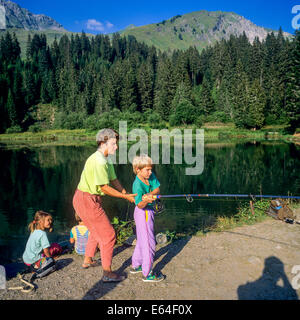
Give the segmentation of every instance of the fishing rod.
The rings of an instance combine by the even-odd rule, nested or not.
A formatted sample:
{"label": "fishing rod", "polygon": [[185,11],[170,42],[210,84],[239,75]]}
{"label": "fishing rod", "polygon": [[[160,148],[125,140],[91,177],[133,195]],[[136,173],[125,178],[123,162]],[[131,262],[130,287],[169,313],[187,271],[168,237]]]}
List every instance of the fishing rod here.
{"label": "fishing rod", "polygon": [[293,196],[273,195],[262,195],[242,194],[178,194],[176,195],[153,195],[154,200],[155,199],[170,198],[178,198],[183,197],[184,199],[185,197],[188,202],[192,202],[194,197],[195,198],[199,198],[218,197],[222,197],[243,198],[271,198],[292,199],[299,199],[300,201],[300,196]]}
{"label": "fishing rod", "polygon": [[[153,195],[154,200],[155,199],[170,198],[179,198],[184,197],[189,203],[193,202],[194,198],[198,197],[199,198],[220,197],[245,198],[251,198],[252,200],[256,200],[253,198],[268,198],[295,199],[300,199],[300,196],[294,196],[272,195],[267,195],[237,194],[178,194],[176,195]],[[295,223],[300,225],[300,221],[298,221],[294,219],[284,218],[283,222],[284,221],[291,224]],[[278,220],[277,216],[272,216]],[[164,207],[160,204],[161,208],[163,208]],[[251,205],[251,200],[250,203]]]}

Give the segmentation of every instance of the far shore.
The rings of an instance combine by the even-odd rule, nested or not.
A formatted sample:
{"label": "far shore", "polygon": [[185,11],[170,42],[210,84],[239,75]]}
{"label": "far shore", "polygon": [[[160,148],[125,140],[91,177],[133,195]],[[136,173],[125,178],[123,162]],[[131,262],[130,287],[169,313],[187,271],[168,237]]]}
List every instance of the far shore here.
{"label": "far shore", "polygon": [[[236,139],[240,140],[242,139],[278,141],[292,142],[298,144],[300,143],[300,133],[294,134],[295,135],[283,133],[284,126],[280,125],[275,126],[266,126],[259,130],[236,129],[232,123],[206,123],[200,128],[196,128],[196,126],[176,127],[165,127],[170,132],[174,129],[179,129],[183,131],[185,129],[194,129],[193,133],[197,129],[204,129],[204,140],[215,140],[224,142]],[[71,143],[69,142],[77,143],[94,141],[97,131],[93,131],[85,129],[76,129],[72,130],[62,129],[50,129],[37,132],[25,132],[4,134],[0,134],[0,143],[13,144],[21,142],[43,143],[58,144]],[[140,129],[144,129],[147,134],[151,136],[151,130],[156,130],[145,124],[136,126]],[[163,129],[155,129],[159,131]]]}

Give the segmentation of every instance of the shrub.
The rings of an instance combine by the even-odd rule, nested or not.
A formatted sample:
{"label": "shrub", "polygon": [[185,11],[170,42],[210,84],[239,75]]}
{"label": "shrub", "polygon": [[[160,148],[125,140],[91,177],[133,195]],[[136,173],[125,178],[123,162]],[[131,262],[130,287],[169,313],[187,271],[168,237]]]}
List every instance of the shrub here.
{"label": "shrub", "polygon": [[212,114],[208,116],[207,117],[206,121],[209,122],[220,122],[225,123],[230,121],[230,118],[225,112],[221,111],[217,111]]}
{"label": "shrub", "polygon": [[85,119],[84,119],[83,123],[83,127],[86,129],[91,130],[97,130],[99,126],[98,124],[99,118],[99,117],[95,115],[91,115],[89,116]]}
{"label": "shrub", "polygon": [[42,130],[42,128],[40,124],[38,123],[36,123],[34,124],[30,126],[29,125],[28,131],[34,133],[43,131]]}
{"label": "shrub", "polygon": [[7,134],[18,133],[22,132],[22,128],[18,125],[14,125],[16,126],[13,126],[9,128],[6,129],[5,133]]}
{"label": "shrub", "polygon": [[59,129],[67,129],[71,130],[75,129],[79,129],[83,128],[83,123],[86,118],[86,114],[84,112],[78,113],[70,113],[66,115],[66,114],[62,112],[59,112],[55,115],[54,128]]}
{"label": "shrub", "polygon": [[199,128],[202,127],[205,121],[205,116],[203,115],[201,115],[197,117],[195,121],[196,128],[197,127]]}

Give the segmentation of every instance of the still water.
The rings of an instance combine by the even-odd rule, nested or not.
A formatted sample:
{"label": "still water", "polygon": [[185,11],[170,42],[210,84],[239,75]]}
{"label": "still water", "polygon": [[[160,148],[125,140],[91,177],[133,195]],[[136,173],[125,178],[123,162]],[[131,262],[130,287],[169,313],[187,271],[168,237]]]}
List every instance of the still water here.
{"label": "still water", "polygon": [[[70,146],[14,147],[1,145],[0,150],[1,179],[0,186],[0,264],[7,263],[21,257],[29,234],[27,228],[37,210],[49,211],[54,216],[54,232],[49,235],[50,241],[59,241],[67,238],[71,227],[75,224],[72,198],[79,181],[84,164],[89,155],[95,151],[95,146],[91,144],[77,146]],[[253,194],[300,195],[300,147],[294,144],[265,141],[257,142],[206,143],[204,151],[204,169],[201,175],[193,176],[186,176],[184,165],[155,165],[154,170],[161,183],[161,194],[210,193]],[[233,199],[196,199],[191,204],[182,199],[164,199],[165,211],[156,217],[156,232],[167,230],[181,232],[201,229],[204,220],[211,216],[226,215],[235,215],[240,202]],[[134,206],[123,200],[105,196],[104,201],[104,207],[110,219],[116,216],[123,220],[133,219]],[[131,165],[115,165],[115,170],[118,178],[129,193],[131,188],[134,177]]]}

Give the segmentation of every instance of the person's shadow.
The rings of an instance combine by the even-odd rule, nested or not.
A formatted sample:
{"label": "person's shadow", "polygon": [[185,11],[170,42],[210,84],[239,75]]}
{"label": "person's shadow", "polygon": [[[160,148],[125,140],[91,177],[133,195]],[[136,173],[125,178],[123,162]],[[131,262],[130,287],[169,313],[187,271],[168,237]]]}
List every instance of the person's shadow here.
{"label": "person's shadow", "polygon": [[[239,300],[298,300],[298,296],[296,291],[292,287],[284,271],[284,266],[281,260],[274,256],[272,256],[265,259],[265,265],[262,276],[254,282],[248,282],[244,285],[239,286],[237,290]],[[278,280],[282,280],[282,285],[278,284]]]}
{"label": "person's shadow", "polygon": [[[154,264],[156,260],[160,257],[165,254],[165,256],[154,266],[153,273],[161,273],[161,271],[164,267],[167,264],[181,251],[191,238],[192,237],[188,237],[175,241],[161,248],[155,253]],[[101,280],[94,284],[94,286],[88,290],[82,298],[82,300],[95,300],[99,299],[115,288],[119,283],[103,283]],[[132,257],[128,258],[116,272],[119,274],[125,274],[124,270],[125,271],[131,264]],[[127,245],[123,245],[114,251],[114,256],[129,247]]]}

